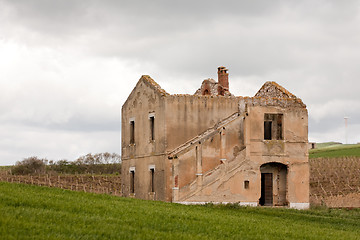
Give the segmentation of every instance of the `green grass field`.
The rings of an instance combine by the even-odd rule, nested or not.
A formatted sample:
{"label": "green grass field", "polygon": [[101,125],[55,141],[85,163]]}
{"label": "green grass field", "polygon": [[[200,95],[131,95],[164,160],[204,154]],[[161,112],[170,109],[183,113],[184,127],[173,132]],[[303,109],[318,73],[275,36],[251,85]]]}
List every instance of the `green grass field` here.
{"label": "green grass field", "polygon": [[360,157],[360,144],[329,144],[323,143],[322,145],[318,144],[317,149],[313,149],[309,150],[309,156],[310,158],[329,157],[346,157],[351,156]]}
{"label": "green grass field", "polygon": [[315,209],[303,211],[279,208],[264,208],[238,207],[234,205],[224,206],[189,206],[160,202],[123,198],[107,195],[99,195],[44,187],[0,182],[0,239],[7,239],[360,239],[360,209],[349,210],[329,209]]}
{"label": "green grass field", "polygon": [[336,142],[324,142],[322,143],[316,143],[316,148],[332,147],[342,145],[342,143]]}

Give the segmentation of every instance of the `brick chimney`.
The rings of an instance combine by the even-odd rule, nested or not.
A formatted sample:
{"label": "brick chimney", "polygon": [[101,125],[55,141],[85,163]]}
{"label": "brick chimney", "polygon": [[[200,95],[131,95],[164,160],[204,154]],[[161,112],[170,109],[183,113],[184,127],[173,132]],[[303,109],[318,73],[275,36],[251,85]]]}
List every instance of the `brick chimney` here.
{"label": "brick chimney", "polygon": [[228,73],[229,72],[226,72],[229,70],[225,68],[227,67],[222,66],[220,67],[218,67],[218,82],[222,87],[225,91],[229,91]]}

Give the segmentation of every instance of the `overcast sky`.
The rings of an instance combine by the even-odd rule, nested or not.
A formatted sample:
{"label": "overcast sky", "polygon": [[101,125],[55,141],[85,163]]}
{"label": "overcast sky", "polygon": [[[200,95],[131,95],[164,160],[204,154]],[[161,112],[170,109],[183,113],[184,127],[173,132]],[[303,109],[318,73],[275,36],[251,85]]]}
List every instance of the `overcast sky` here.
{"label": "overcast sky", "polygon": [[230,91],[237,96],[253,96],[265,81],[275,81],[303,100],[309,110],[309,141],[336,141],[345,142],[344,116],[349,116],[348,143],[360,143],[360,0],[335,1],[283,1],[279,0],[245,1],[240,0],[228,1],[172,1],[48,0],[0,0],[0,165],[12,164],[26,157],[35,156],[55,160],[64,159],[73,160],[81,155],[106,151],[120,153],[120,108],[142,74],[148,74],[170,93],[194,93],[204,79],[217,77],[217,67],[223,65],[229,69]]}

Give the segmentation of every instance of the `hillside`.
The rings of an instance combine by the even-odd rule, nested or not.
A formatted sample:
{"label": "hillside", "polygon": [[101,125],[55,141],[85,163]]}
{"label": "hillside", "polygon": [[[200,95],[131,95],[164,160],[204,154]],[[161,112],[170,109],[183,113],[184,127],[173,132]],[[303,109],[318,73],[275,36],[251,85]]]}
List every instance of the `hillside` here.
{"label": "hillside", "polygon": [[302,211],[279,208],[249,208],[232,206],[186,206],[177,204],[121,198],[115,196],[76,192],[54,188],[42,187],[20,184],[0,182],[0,236],[4,239],[142,239],[325,239],[357,239],[360,234],[360,210],[320,209]]}
{"label": "hillside", "polygon": [[360,157],[360,144],[341,144],[333,143],[329,142],[331,143],[321,143],[317,144],[317,148],[315,149],[310,149],[309,152],[309,158],[319,158],[323,157],[324,158],[345,157],[351,156]]}

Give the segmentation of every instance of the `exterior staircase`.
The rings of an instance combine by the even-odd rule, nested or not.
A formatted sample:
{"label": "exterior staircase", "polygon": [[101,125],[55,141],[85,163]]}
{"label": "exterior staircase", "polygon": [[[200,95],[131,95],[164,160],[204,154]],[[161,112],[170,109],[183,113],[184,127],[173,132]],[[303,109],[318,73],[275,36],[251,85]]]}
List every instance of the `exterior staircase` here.
{"label": "exterior staircase", "polygon": [[244,170],[244,168],[248,168],[247,164],[248,162],[245,156],[245,147],[243,150],[238,153],[239,154],[229,161],[219,165],[213,169],[203,174],[202,184],[200,188],[197,184],[197,179],[181,189],[182,194],[179,199],[179,203],[180,202],[192,201],[191,198],[202,192],[205,189],[210,187],[217,188],[223,183],[228,181],[231,178],[238,172]]}
{"label": "exterior staircase", "polygon": [[[203,189],[210,188],[216,189],[222,184],[226,182],[230,179],[237,173],[246,169],[251,169],[251,164],[246,158],[246,151],[244,145],[237,154],[237,155],[232,158],[225,161],[214,168],[206,172],[201,176],[197,176],[192,182],[185,186],[184,186],[179,189],[179,195],[178,202],[186,202],[197,201],[197,196],[201,197]],[[211,139],[214,135],[219,133],[224,127],[236,120],[240,118],[244,118],[246,113],[241,113],[237,112],[232,114],[228,117],[222,120],[213,126],[202,133],[182,144],[167,154],[169,159],[178,158],[183,154],[190,150],[199,144]],[[199,178],[201,178],[201,185],[199,185]]]}
{"label": "exterior staircase", "polygon": [[203,142],[210,138],[216,134],[224,127],[230,123],[237,119],[245,116],[245,114],[241,114],[237,112],[224,119],[219,122],[212,127],[208,129],[204,132],[198,135],[184,143],[179,146],[170,152],[168,154],[168,158],[173,158],[187,151],[193,146],[194,146],[199,142]]}

